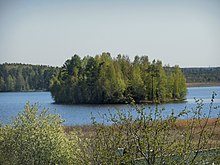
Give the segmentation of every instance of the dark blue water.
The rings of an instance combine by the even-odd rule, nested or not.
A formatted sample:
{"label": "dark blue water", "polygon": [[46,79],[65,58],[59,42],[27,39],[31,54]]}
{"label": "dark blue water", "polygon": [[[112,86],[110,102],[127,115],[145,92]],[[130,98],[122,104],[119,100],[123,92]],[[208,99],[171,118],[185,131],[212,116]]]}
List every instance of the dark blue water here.
{"label": "dark blue water", "polygon": [[[126,105],[61,105],[55,104],[51,97],[50,92],[4,92],[0,94],[0,122],[6,123],[10,121],[12,117],[16,116],[20,112],[23,110],[26,103],[29,102],[33,104],[37,102],[41,105],[41,110],[44,107],[49,109],[53,113],[59,113],[64,120],[65,120],[64,125],[74,125],[91,124],[91,112],[95,116],[98,122],[102,122],[103,119],[99,116],[102,114],[108,113],[109,110],[111,113],[115,113],[117,109],[121,109],[126,110],[131,109]],[[186,107],[190,109],[196,106],[194,99],[194,97],[203,99],[204,103],[204,110],[208,110],[210,104],[211,98],[213,91],[217,93],[214,104],[216,106],[220,106],[220,87],[195,87],[191,88],[188,88],[188,93],[187,97],[186,102],[180,103],[164,104],[160,105],[160,108],[164,107],[165,109],[163,115],[165,116],[170,114],[173,109],[177,113],[184,109]],[[212,117],[216,117],[220,110],[216,110],[212,112]],[[146,106],[146,112],[149,106]],[[150,107],[155,107],[151,104]]]}

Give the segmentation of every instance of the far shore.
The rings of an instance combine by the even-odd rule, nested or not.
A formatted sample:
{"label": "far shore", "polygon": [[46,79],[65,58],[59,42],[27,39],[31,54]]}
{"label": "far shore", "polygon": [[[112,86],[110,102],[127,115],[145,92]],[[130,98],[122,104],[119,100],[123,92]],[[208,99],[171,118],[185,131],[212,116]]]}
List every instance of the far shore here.
{"label": "far shore", "polygon": [[[212,83],[200,82],[199,83],[197,82],[193,83],[186,83],[186,86],[189,87],[209,87],[216,86],[220,86],[220,82],[215,83],[211,82]],[[36,90],[32,89],[34,90],[29,90],[15,91],[0,91],[1,92],[49,92],[49,90],[47,89]]]}
{"label": "far shore", "polygon": [[199,83],[186,83],[187,87],[209,87],[216,86],[220,86],[220,83],[208,83],[203,82]]}

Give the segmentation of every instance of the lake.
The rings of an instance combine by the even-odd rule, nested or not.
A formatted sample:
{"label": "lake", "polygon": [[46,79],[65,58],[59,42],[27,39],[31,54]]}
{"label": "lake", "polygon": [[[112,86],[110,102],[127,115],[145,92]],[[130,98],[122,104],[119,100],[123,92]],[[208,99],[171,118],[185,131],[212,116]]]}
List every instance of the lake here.
{"label": "lake", "polygon": [[[126,111],[131,108],[126,105],[63,105],[55,104],[51,96],[50,92],[2,92],[0,95],[0,122],[7,123],[20,112],[23,110],[26,103],[29,102],[33,104],[37,102],[41,105],[40,109],[43,109],[43,107],[48,108],[51,113],[58,113],[65,120],[64,125],[76,125],[91,124],[91,112],[95,116],[98,122],[102,122],[103,119],[101,118],[100,114],[104,114],[109,112],[114,113],[118,110],[115,109],[121,109]],[[215,106],[220,106],[220,87],[196,87],[188,88],[188,93],[185,102],[179,103],[160,104],[160,108],[164,107],[165,111],[163,112],[163,116],[167,116],[174,110],[175,113],[178,113],[186,107],[189,109],[196,106],[194,99],[194,97],[198,99],[203,99],[204,103],[204,110],[208,109],[211,101],[211,97],[213,92],[217,93],[214,103]],[[212,117],[217,117],[220,110],[213,110]],[[148,111],[148,107],[154,108],[156,105],[146,105],[146,112]]]}

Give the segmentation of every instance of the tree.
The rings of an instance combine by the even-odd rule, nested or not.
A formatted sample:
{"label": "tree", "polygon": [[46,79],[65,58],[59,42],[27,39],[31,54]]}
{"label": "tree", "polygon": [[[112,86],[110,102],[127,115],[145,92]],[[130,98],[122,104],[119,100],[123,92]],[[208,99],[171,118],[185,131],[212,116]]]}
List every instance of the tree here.
{"label": "tree", "polygon": [[162,66],[162,62],[161,61],[157,61],[156,65],[158,73],[157,72],[158,76],[156,78],[156,100],[160,101],[161,102],[167,101],[165,100],[167,99],[166,96],[167,91],[166,87],[167,81],[167,77],[165,72]]}
{"label": "tree", "polygon": [[126,99],[124,93],[126,89],[126,83],[124,79],[123,80],[123,75],[121,67],[119,63],[117,62],[119,61],[114,60],[113,62],[116,76],[115,83],[114,85],[113,83],[113,85],[115,89],[114,98],[116,98],[116,104],[117,102],[119,103],[123,103],[125,100]]}
{"label": "tree", "polygon": [[149,95],[152,102],[155,102],[155,97],[156,87],[156,83],[158,83],[154,81],[156,80],[155,78],[159,76],[159,71],[156,65],[156,61],[154,59],[152,63],[149,67],[148,70],[148,71],[151,81],[151,85],[150,89],[152,89],[148,91],[150,91],[150,94]]}
{"label": "tree", "polygon": [[131,72],[132,65],[128,56],[123,55],[123,56],[119,54],[117,58],[117,62],[120,66],[122,74],[123,79],[126,85],[127,83],[128,85],[129,78],[130,80]]}
{"label": "tree", "polygon": [[15,88],[15,82],[11,75],[9,75],[6,79],[6,90],[9,91],[13,91]]}
{"label": "tree", "polygon": [[5,90],[5,83],[3,78],[1,76],[0,79],[0,90],[3,91]]}
{"label": "tree", "polygon": [[98,85],[99,71],[99,65],[97,61],[92,57],[90,57],[87,62],[87,64],[85,70],[86,82],[87,86],[86,91],[86,97],[87,95],[86,102],[89,103],[97,103],[101,101],[100,99],[102,99],[99,95]]}
{"label": "tree", "polygon": [[184,98],[187,92],[186,87],[186,82],[185,78],[180,69],[178,66],[175,66],[174,69],[174,75],[173,79],[174,77],[173,92],[173,98],[176,99],[180,99]]}
{"label": "tree", "polygon": [[131,76],[130,85],[131,85],[130,89],[131,87],[131,97],[137,102],[142,101],[146,98],[145,91],[144,81],[142,80],[140,67],[136,64],[134,64]]}

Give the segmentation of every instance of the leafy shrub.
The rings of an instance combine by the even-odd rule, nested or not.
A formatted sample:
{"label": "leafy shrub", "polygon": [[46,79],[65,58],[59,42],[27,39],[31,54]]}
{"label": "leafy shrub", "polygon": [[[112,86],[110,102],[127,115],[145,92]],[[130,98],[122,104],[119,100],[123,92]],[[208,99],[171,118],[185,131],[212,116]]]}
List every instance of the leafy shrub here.
{"label": "leafy shrub", "polygon": [[12,123],[4,126],[0,128],[0,164],[23,164],[21,165],[30,164],[78,164],[77,156],[80,152],[78,145],[79,138],[73,133],[67,136],[64,131],[62,124],[63,120],[57,115],[52,115],[46,110],[39,111],[36,105],[31,105],[28,103],[25,107],[24,111],[17,116]]}
{"label": "leafy shrub", "polygon": [[[185,109],[178,114],[172,113],[166,117],[163,116],[164,109],[155,108],[145,109],[145,107],[136,106],[128,112],[119,110],[117,114],[112,114],[110,113],[103,116],[106,122],[110,121],[113,124],[109,125],[99,124],[94,121],[94,133],[91,135],[88,150],[85,152],[89,153],[92,164],[147,164],[149,165],[154,164],[203,164],[210,162],[220,163],[220,148],[219,138],[217,141],[214,136],[219,126],[220,128],[219,118],[214,119],[210,119],[212,111],[217,109],[213,104],[215,95],[213,92],[213,97],[208,112],[204,107],[202,100],[195,100],[197,104],[195,107],[189,110]],[[131,112],[134,110],[137,113],[134,117]],[[188,120],[179,120],[184,116]],[[192,116],[188,118],[187,116]]]}
{"label": "leafy shrub", "polygon": [[[39,111],[36,105],[25,104],[25,110],[16,117],[11,124],[0,126],[0,163],[5,165],[10,164],[63,164],[65,165],[72,164],[88,165],[131,164],[195,164],[220,163],[220,140],[218,136],[220,127],[219,118],[210,119],[213,110],[217,111],[218,107],[213,106],[215,94],[214,92],[212,98],[208,112],[204,107],[202,100],[195,100],[197,104],[195,107],[189,110],[185,109],[178,114],[172,113],[166,117],[163,116],[164,109],[155,108],[145,109],[145,107],[136,106],[132,108],[130,112],[119,110],[117,114],[110,113],[103,116],[106,121],[110,121],[112,125],[107,125],[96,123],[94,117],[93,126],[89,126],[90,130],[83,133],[79,128],[74,129],[70,132],[66,133],[62,124],[63,120],[57,115],[52,115],[46,110]],[[189,120],[180,120],[183,115]],[[136,112],[135,116],[131,114],[132,109]]]}

